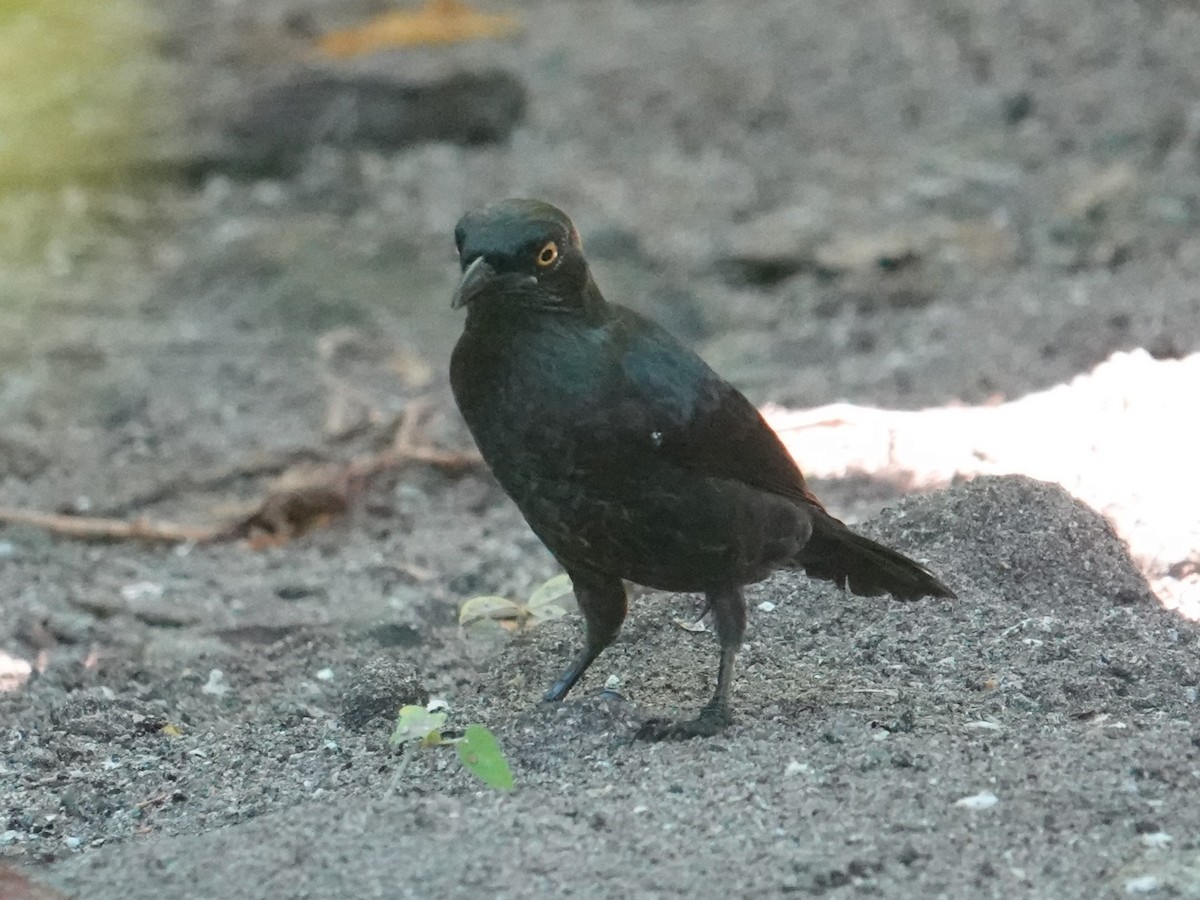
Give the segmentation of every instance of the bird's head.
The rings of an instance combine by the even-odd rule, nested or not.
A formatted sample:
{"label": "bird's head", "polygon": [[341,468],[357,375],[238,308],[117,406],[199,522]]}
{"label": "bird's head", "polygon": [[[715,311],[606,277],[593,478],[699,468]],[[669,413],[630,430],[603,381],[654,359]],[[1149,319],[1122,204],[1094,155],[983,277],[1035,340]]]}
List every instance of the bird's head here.
{"label": "bird's head", "polygon": [[540,201],[525,199],[507,199],[467,213],[457,223],[455,235],[462,275],[453,297],[452,306],[516,308],[562,311],[582,309],[591,299],[590,278],[577,230],[567,216],[556,207]]}

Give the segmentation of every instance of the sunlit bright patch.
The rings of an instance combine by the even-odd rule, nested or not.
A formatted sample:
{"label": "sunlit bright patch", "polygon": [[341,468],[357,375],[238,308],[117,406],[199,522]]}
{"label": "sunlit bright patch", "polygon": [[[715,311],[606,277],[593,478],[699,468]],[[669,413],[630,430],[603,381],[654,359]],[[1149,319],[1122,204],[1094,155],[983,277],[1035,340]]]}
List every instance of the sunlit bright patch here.
{"label": "sunlit bright patch", "polygon": [[1200,377],[1200,353],[1179,360],[1156,360],[1143,350],[1116,353],[1095,369],[1061,385],[1007,402],[981,407],[946,407],[900,412],[837,403],[811,410],[766,409],[765,416],[810,477],[838,478],[856,474],[885,479],[908,489],[931,489],[948,485],[956,477],[1020,474],[1059,485],[1105,517],[1123,539],[1163,605],[1195,620],[1200,618],[1200,479],[1194,477],[1196,451],[1194,410]]}
{"label": "sunlit bright patch", "polygon": [[33,672],[32,664],[28,661],[18,657],[13,657],[0,650],[0,693],[14,691],[20,688],[29,678]]}

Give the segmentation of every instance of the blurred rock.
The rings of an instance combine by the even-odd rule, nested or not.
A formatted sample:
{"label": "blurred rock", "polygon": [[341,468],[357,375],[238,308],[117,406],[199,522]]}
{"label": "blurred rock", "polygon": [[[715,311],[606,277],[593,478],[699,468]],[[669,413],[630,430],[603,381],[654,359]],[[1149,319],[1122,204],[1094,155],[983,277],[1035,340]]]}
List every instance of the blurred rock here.
{"label": "blurred rock", "polygon": [[416,83],[375,75],[340,75],[306,72],[285,83],[268,87],[254,94],[238,109],[230,110],[214,150],[202,152],[186,166],[196,178],[215,170],[242,177],[287,177],[297,173],[308,151],[317,146],[384,151],[392,151],[425,142],[442,141],[473,146],[505,140],[524,116],[527,103],[526,86],[515,76],[502,70],[473,73],[457,73],[439,81]]}
{"label": "blurred rock", "polygon": [[1119,162],[1099,171],[1095,171],[1077,180],[1065,194],[1056,217],[1049,225],[1047,237],[1041,249],[1048,262],[1070,269],[1101,267],[1113,268],[1126,262],[1134,254],[1142,212],[1138,209],[1142,196],[1142,183],[1136,171],[1128,162]]}
{"label": "blurred rock", "polygon": [[1012,228],[989,217],[957,221],[953,225],[952,232],[946,245],[942,248],[941,255],[967,264],[975,270],[998,270],[1014,267],[1019,262],[1020,239]]}
{"label": "blurred rock", "polygon": [[824,274],[834,276],[867,271],[897,271],[917,263],[932,248],[933,236],[927,228],[916,225],[877,233],[842,233],[815,249],[814,259],[817,269]]}
{"label": "blurred rock", "polygon": [[142,596],[128,600],[129,611],[138,619],[146,624],[154,626],[174,628],[195,624],[202,618],[198,611],[183,602],[177,602],[154,596]]}
{"label": "blurred rock", "polygon": [[26,480],[36,477],[49,465],[49,459],[41,451],[29,444],[10,437],[0,438],[0,479],[11,476],[20,479]]}
{"label": "blurred rock", "polygon": [[1120,162],[1080,179],[1067,194],[1062,205],[1062,214],[1071,219],[1084,219],[1092,221],[1108,218],[1119,204],[1126,202],[1136,193],[1139,183],[1138,176],[1132,165],[1126,162]]}
{"label": "blurred rock", "polygon": [[814,269],[816,247],[827,235],[827,224],[811,210],[804,207],[787,207],[766,214],[747,223],[734,232],[727,251],[718,262],[718,268],[731,280],[754,284],[770,284],[784,279],[798,272]]}

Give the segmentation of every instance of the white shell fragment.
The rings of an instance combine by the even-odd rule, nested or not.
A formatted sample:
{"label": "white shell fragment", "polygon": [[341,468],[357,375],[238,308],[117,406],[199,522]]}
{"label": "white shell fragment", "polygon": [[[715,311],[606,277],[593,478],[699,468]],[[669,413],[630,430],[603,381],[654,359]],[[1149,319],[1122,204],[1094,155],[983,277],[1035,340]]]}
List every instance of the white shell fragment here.
{"label": "white shell fragment", "polygon": [[1127,894],[1142,894],[1155,892],[1161,887],[1161,883],[1158,877],[1154,875],[1144,875],[1125,880],[1124,889]]}
{"label": "white shell fragment", "polygon": [[961,798],[954,803],[955,806],[968,809],[981,810],[990,808],[998,804],[999,800],[995,794],[989,791],[983,791],[978,794]]}
{"label": "white shell fragment", "polygon": [[201,688],[201,692],[217,696],[222,696],[230,690],[230,685],[226,682],[224,674],[220,669],[211,669],[206,682]]}

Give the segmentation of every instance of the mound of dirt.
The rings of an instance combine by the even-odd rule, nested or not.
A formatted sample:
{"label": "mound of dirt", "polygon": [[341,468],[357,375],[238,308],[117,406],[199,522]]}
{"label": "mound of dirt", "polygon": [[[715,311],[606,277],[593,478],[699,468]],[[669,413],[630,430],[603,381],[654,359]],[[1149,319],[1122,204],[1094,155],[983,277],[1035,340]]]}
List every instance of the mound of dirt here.
{"label": "mound of dirt", "polygon": [[[631,739],[639,720],[652,713],[685,711],[706,699],[716,657],[712,636],[678,628],[697,614],[696,598],[653,594],[638,597],[627,630],[565,705],[540,706],[535,699],[576,645],[574,617],[539,628],[489,656],[452,699],[457,721],[483,721],[496,731],[518,780],[513,794],[492,793],[437,750],[415,752],[400,777],[382,729],[360,736],[345,728],[317,687],[301,706],[305,671],[320,658],[368,666],[349,633],[273,647],[224,677],[239,689],[172,739],[160,734],[196,683],[130,672],[92,688],[42,683],[4,701],[8,731],[6,808],[34,813],[57,799],[67,808],[45,828],[95,844],[124,839],[32,872],[45,883],[90,898],[356,896],[696,896],[877,891],[891,897],[1015,895],[1098,897],[1144,883],[1193,892],[1198,808],[1188,799],[1195,786],[1196,624],[1162,610],[1104,520],[1056,488],[1020,477],[989,478],[900,503],[863,529],[927,560],[961,594],[958,601],[863,600],[794,575],[782,574],[752,591],[754,614],[736,685],[737,725],[719,738],[656,745]],[[141,823],[112,820],[130,790],[146,794]],[[598,691],[614,675],[626,700]]]}

